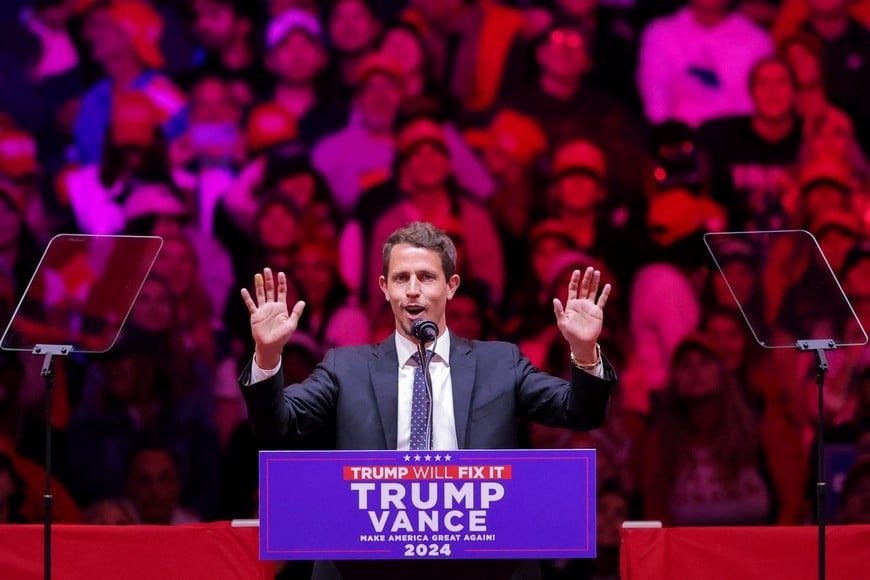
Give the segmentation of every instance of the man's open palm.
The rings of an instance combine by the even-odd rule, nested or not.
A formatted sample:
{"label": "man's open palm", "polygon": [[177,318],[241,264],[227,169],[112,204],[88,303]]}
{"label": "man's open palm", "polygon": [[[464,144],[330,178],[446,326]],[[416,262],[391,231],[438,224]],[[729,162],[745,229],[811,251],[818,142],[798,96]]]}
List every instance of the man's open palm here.
{"label": "man's open palm", "polygon": [[277,293],[271,269],[265,268],[262,274],[256,274],[254,282],[256,303],[246,288],[241,290],[242,297],[251,316],[250,320],[251,330],[256,347],[257,364],[264,368],[271,368],[276,365],[284,346],[292,336],[296,329],[305,305],[301,300],[294,305],[292,312],[288,310],[287,299],[287,283],[285,273],[279,272],[277,278]]}

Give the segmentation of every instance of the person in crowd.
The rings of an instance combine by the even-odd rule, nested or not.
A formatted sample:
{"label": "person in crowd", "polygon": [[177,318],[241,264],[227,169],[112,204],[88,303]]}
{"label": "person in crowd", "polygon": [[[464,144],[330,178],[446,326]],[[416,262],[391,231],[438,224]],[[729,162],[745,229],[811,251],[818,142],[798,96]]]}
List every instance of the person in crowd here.
{"label": "person in crowd", "polygon": [[728,117],[707,122],[698,129],[698,143],[709,159],[712,184],[711,197],[728,209],[730,228],[738,230],[760,230],[783,229],[787,223],[787,210],[782,201],[790,190],[788,171],[798,158],[803,138],[803,127],[796,110],[796,82],[786,62],[775,56],[769,56],[756,63],[749,75],[750,94],[753,104],[752,115]]}
{"label": "person in crowd", "polygon": [[355,303],[339,275],[339,259],[335,244],[324,241],[304,240],[295,248],[289,272],[299,290],[299,298],[307,304],[306,311],[300,319],[298,330],[307,333],[318,343],[321,353],[331,348],[367,343],[370,330],[368,321],[365,311]]}
{"label": "person in crowd", "polygon": [[797,32],[784,39],[779,43],[777,52],[788,65],[796,81],[796,109],[798,114],[804,121],[805,126],[821,115],[831,106],[823,84],[822,46],[818,39],[808,33]]}
{"label": "person in crowd", "polygon": [[186,130],[187,96],[166,77],[159,72],[165,65],[165,57],[161,52],[159,44],[163,29],[162,18],[149,3],[135,0],[94,6],[87,14],[84,33],[94,60],[102,67],[107,77],[93,86],[83,97],[75,123],[76,162],[83,165],[98,163],[104,151],[103,146],[111,120],[110,114],[117,96],[131,90],[143,93],[153,104],[158,123],[168,141],[172,141]]}
{"label": "person in crowd", "polygon": [[[45,192],[43,171],[39,164],[37,143],[32,135],[15,127],[0,128],[0,179],[4,187],[24,203],[24,213],[26,222],[29,228],[36,236],[40,243],[45,243],[63,224],[57,204],[53,202],[53,197]],[[49,211],[50,206],[54,206],[53,211]]]}
{"label": "person in crowd", "polygon": [[462,237],[466,254],[463,258],[472,277],[489,286],[489,296],[494,304],[501,304],[505,289],[504,256],[494,224],[486,209],[457,186],[453,177],[453,170],[444,132],[437,117],[425,113],[405,119],[397,132],[396,140],[397,158],[396,181],[399,186],[400,197],[373,221],[369,235],[365,239],[364,259],[367,269],[358,280],[365,280],[366,297],[371,311],[378,303],[378,291],[372,278],[381,268],[380,248],[376,240],[386,239],[393,230],[410,220],[422,219],[445,225],[455,222],[457,233]]}
{"label": "person in crowd", "polygon": [[272,87],[272,79],[263,63],[261,52],[257,40],[257,31],[262,9],[260,3],[243,0],[194,0],[192,4],[193,14],[193,34],[204,50],[201,61],[196,68],[199,75],[221,78],[226,84],[235,106],[247,108],[268,95]]}
{"label": "person in crowd", "polygon": [[275,77],[275,87],[272,100],[289,113],[298,124],[300,139],[310,147],[326,135],[333,132],[343,125],[347,114],[325,89],[323,79],[329,59],[324,33],[316,16],[299,9],[290,9],[273,18],[266,29],[266,62],[270,71]]}
{"label": "person in crowd", "polygon": [[521,81],[525,66],[525,43],[522,37],[525,21],[522,12],[515,8],[498,3],[475,0],[415,0],[410,4],[416,13],[408,16],[413,20],[420,21],[432,60],[434,75],[439,85],[448,87],[448,94],[461,103],[463,110],[471,114],[479,114],[489,111],[500,97]]}
{"label": "person in crowd", "polygon": [[865,62],[870,50],[870,33],[865,24],[854,19],[850,12],[852,0],[808,0],[809,15],[803,30],[817,38],[821,44],[823,83],[825,91],[832,104],[846,112],[855,124],[858,139],[865,151],[870,151],[870,109],[860,88],[870,83],[870,66]]}
{"label": "person in crowd", "polygon": [[591,53],[592,41],[587,31],[576,23],[556,21],[537,40],[534,53],[538,73],[534,83],[519,87],[504,98],[506,105],[535,119],[543,128],[549,144],[554,148],[574,140],[581,139],[595,143],[603,150],[607,164],[621,170],[609,173],[606,184],[609,197],[620,202],[636,200],[641,196],[643,184],[642,173],[644,150],[639,124],[622,105],[607,93],[587,82],[593,63]]}
{"label": "person in crowd", "polygon": [[[283,390],[281,351],[296,329],[305,308],[303,301],[287,306],[287,276],[268,269],[255,276],[253,296],[246,287],[240,292],[251,316],[251,329],[255,344],[255,356],[240,378],[254,433],[264,441],[277,441],[286,436],[301,437],[318,431],[334,417],[337,449],[414,449],[501,448],[517,446],[516,417],[525,416],[531,420],[578,429],[594,428],[602,423],[615,376],[597,347],[610,285],[600,286],[601,273],[590,267],[572,274],[566,303],[554,298],[553,305],[558,324],[575,360],[570,382],[536,371],[515,346],[505,343],[469,341],[448,331],[445,308],[459,286],[455,248],[446,233],[426,223],[415,222],[391,234],[384,247],[379,286],[394,315],[396,332],[378,345],[333,349],[307,380]],[[439,328],[430,369],[434,380],[434,426],[429,445],[410,413],[413,395],[410,391],[414,347],[413,322],[425,319],[433,320]],[[443,577],[456,564],[429,562],[404,571],[405,564],[359,563],[374,575],[394,577]],[[536,577],[535,563],[485,562],[487,571],[498,567],[515,568],[522,577]],[[337,566],[355,566],[347,563],[317,562],[313,578],[335,577]],[[477,418],[475,409],[486,408],[486,419]],[[478,406],[485,400],[499,401],[497,405]],[[462,562],[457,570],[468,570],[472,563]],[[376,399],[392,401],[379,408]]]}
{"label": "person in crowd", "polygon": [[400,19],[390,24],[385,28],[380,40],[378,51],[386,55],[401,67],[403,95],[406,99],[418,98],[424,95],[444,96],[440,93],[434,77],[434,65],[424,37],[417,26],[406,20]]}
{"label": "person in crowd", "polygon": [[[65,180],[69,203],[77,228],[83,233],[94,234],[118,234],[125,226],[124,206],[134,190],[142,185],[169,187],[178,185],[177,174],[172,170],[166,141],[157,121],[157,111],[145,93],[130,91],[113,98],[111,120],[100,163],[81,167],[68,173]],[[178,192],[175,197],[181,198]]]}
{"label": "person in crowd", "polygon": [[643,502],[644,518],[663,521],[667,525],[755,525],[771,523],[776,499],[767,480],[767,465],[760,440],[758,423],[740,394],[734,377],[725,368],[716,350],[705,336],[694,333],[678,345],[672,359],[670,381],[659,412],[655,414],[653,432],[646,442],[644,466]]}
{"label": "person in crowd", "polygon": [[197,523],[200,519],[181,505],[182,477],[177,459],[170,448],[159,444],[144,444],[134,450],[128,458],[125,472],[124,497],[122,503],[133,516],[133,523],[151,525],[175,525]]}
{"label": "person in crowd", "polygon": [[[393,129],[397,113],[402,100],[402,70],[399,64],[383,53],[371,53],[356,60],[357,67],[353,85],[356,89],[353,108],[348,125],[335,133],[322,139],[314,148],[311,155],[312,163],[324,176],[328,182],[337,205],[346,216],[355,208],[362,191],[389,179],[394,156]],[[354,155],[348,156],[347,151],[355,151]]]}
{"label": "person in crowd", "polygon": [[496,181],[497,187],[492,197],[486,202],[499,230],[507,254],[515,256],[514,251],[521,252],[525,236],[532,225],[545,215],[544,199],[537,193],[545,186],[544,177],[538,166],[548,147],[546,136],[539,123],[528,115],[506,108],[498,111],[485,129],[467,131],[465,135],[469,143],[479,151],[487,169]]}
{"label": "person in crowd", "polygon": [[351,98],[358,84],[358,70],[362,59],[369,53],[374,51],[382,33],[383,26],[377,15],[376,3],[372,0],[336,0],[326,4],[324,8],[324,21],[326,22],[327,34],[333,54],[330,64],[329,81],[339,94]]}
{"label": "person in crowd", "polygon": [[773,52],[772,40],[765,31],[731,8],[731,0],[690,0],[689,4],[669,16],[656,19],[643,30],[640,43],[637,81],[647,121],[657,125],[669,120],[681,121],[694,128],[711,119],[736,114],[748,114],[753,110],[747,81],[750,71],[757,61]]}

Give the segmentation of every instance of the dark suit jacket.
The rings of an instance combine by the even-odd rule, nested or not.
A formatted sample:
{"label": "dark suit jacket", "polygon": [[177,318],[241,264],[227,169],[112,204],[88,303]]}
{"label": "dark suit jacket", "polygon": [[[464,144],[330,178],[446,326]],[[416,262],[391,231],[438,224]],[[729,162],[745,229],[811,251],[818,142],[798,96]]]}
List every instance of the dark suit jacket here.
{"label": "dark suit jacket", "polygon": [[[544,424],[581,430],[595,428],[603,423],[616,377],[609,363],[604,361],[604,380],[572,367],[571,382],[556,378],[537,369],[511,343],[470,341],[451,334],[450,368],[457,439],[460,449],[514,448],[517,444],[517,416]],[[263,440],[277,441],[288,436],[305,436],[334,421],[337,449],[391,450],[397,447],[398,381],[398,363],[394,335],[379,344],[332,349],[305,382],[284,388],[281,373],[252,387],[250,383],[250,364],[243,372],[240,380],[254,434]],[[341,573],[333,563],[317,563],[313,578],[381,578],[396,580],[406,577],[416,580],[423,578],[540,578],[536,564],[503,561],[491,562],[428,561],[424,562],[338,563]],[[392,564],[403,568],[385,570]]]}

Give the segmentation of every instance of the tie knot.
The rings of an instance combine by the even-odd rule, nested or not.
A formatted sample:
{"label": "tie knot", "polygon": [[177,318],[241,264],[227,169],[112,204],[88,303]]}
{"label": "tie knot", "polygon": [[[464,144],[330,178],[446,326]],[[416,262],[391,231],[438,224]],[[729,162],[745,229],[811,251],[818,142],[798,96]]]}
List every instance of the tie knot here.
{"label": "tie knot", "polygon": [[[414,352],[411,358],[415,362],[417,366],[421,366],[421,358],[419,352]],[[427,364],[429,363],[434,355],[434,351],[429,350],[425,350]]]}

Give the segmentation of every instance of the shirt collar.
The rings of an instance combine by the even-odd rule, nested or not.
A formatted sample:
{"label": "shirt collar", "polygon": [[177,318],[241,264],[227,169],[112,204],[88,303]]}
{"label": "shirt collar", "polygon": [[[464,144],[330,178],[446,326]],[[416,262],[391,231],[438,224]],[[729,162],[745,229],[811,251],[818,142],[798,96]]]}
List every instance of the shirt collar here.
{"label": "shirt collar", "polygon": [[[405,337],[399,332],[394,333],[397,352],[397,357],[401,366],[407,365],[409,360],[417,351],[417,344]],[[445,330],[434,343],[434,347],[435,355],[432,360],[440,360],[449,367],[450,337],[449,328]]]}

